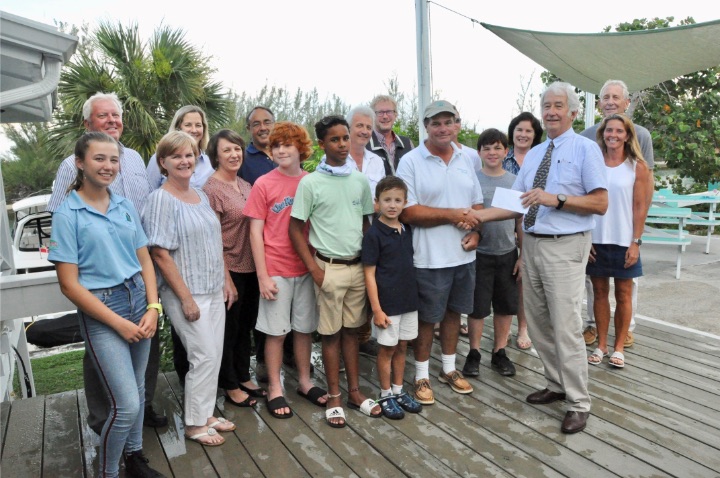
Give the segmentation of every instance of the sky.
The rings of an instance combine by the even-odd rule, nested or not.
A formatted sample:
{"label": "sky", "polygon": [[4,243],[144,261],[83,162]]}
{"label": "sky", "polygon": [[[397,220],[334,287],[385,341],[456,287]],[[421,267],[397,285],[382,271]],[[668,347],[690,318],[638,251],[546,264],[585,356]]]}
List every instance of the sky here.
{"label": "sky", "polygon": [[[265,85],[308,91],[317,87],[321,100],[335,94],[351,106],[368,103],[376,94],[386,93],[388,79],[396,77],[403,92],[410,97],[417,88],[417,70],[415,0],[365,0],[361,2],[330,0],[271,0],[231,2],[216,0],[187,3],[188,8],[182,9],[180,2],[130,0],[98,3],[87,0],[3,0],[1,10],[51,25],[57,20],[77,25],[88,23],[91,29],[100,21],[137,22],[145,39],[160,23],[185,30],[188,40],[210,57],[211,64],[216,70],[215,79],[239,93],[255,94]],[[708,0],[637,0],[622,2],[579,3],[573,0],[556,0],[551,3],[525,0],[494,2],[471,0],[433,0],[429,4],[433,92],[456,105],[465,123],[480,131],[492,126],[505,131],[509,122],[519,112],[517,103],[524,85],[529,85],[537,107],[543,69],[474,21],[514,28],[571,33],[595,33],[636,18],[675,17],[675,23],[691,15],[697,23],[720,19],[720,10]],[[0,154],[8,149],[8,142],[0,137]]]}

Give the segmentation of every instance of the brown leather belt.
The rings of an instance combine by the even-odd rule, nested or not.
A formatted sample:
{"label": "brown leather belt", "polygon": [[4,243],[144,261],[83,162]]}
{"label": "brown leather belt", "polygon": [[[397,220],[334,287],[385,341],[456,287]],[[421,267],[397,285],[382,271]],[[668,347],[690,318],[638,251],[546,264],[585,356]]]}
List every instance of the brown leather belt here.
{"label": "brown leather belt", "polygon": [[324,262],[332,264],[348,265],[352,265],[360,263],[361,257],[359,256],[355,258],[351,259],[344,259],[330,258],[326,257],[318,252],[316,252],[316,257]]}

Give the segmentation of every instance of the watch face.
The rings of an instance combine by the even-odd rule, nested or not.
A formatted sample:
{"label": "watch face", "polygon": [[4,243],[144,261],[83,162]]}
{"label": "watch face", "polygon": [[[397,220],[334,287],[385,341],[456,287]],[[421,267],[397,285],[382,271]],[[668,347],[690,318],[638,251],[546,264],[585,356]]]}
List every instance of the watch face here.
{"label": "watch face", "polygon": [[564,202],[568,199],[567,198],[564,194],[558,194],[557,198],[558,198],[559,201]]}

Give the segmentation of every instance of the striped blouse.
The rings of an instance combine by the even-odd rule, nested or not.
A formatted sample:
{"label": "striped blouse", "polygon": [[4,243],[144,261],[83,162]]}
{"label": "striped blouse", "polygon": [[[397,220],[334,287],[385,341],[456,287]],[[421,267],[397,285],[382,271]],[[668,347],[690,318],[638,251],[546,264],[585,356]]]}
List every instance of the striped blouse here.
{"label": "striped blouse", "polygon": [[[209,294],[218,292],[224,286],[224,268],[220,222],[210,206],[207,196],[201,189],[194,189],[202,200],[196,204],[185,203],[160,187],[149,195],[142,213],[142,224],[148,238],[148,246],[164,248],[168,250],[183,280],[192,294]],[[158,284],[161,288],[165,283],[164,278],[158,272]]]}

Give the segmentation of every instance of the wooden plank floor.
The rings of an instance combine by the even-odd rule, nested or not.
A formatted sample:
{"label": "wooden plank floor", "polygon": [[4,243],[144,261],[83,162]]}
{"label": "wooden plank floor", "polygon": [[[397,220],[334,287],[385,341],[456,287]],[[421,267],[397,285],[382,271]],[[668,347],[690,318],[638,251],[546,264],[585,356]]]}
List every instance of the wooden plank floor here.
{"label": "wooden plank floor", "polygon": [[[460,396],[436,381],[441,368],[439,347],[435,343],[430,368],[437,404],[399,421],[369,418],[347,409],[348,427],[335,430],[324,423],[324,411],[296,395],[297,382],[292,370],[285,370],[286,397],[296,416],[286,421],[271,418],[263,401],[254,410],[235,407],[218,398],[217,413],[235,422],[238,427],[222,447],[208,448],[183,440],[182,391],[174,372],[160,377],[154,406],[170,417],[168,428],[144,430],[144,449],[154,467],[169,477],[302,477],[306,476],[415,477],[493,476],[510,477],[610,477],[720,477],[720,339],[639,319],[635,345],[626,352],[627,368],[612,370],[605,364],[590,368],[590,390],[593,400],[592,415],[584,432],[569,437],[559,432],[563,404],[532,406],[523,401],[527,393],[544,386],[541,364],[534,351],[507,350],[517,369],[516,377],[503,378],[489,368],[492,322],[486,326],[480,379],[470,379],[476,390],[470,396]],[[3,439],[0,471],[3,477],[96,477],[97,437],[85,423],[86,406],[82,390],[2,404],[0,433]],[[373,361],[361,358],[361,388],[369,397],[379,394]],[[458,349],[458,368],[462,367],[469,348],[465,338]],[[410,354],[405,375],[407,389],[411,386],[414,371]],[[322,370],[315,371],[317,384],[324,385]]]}

